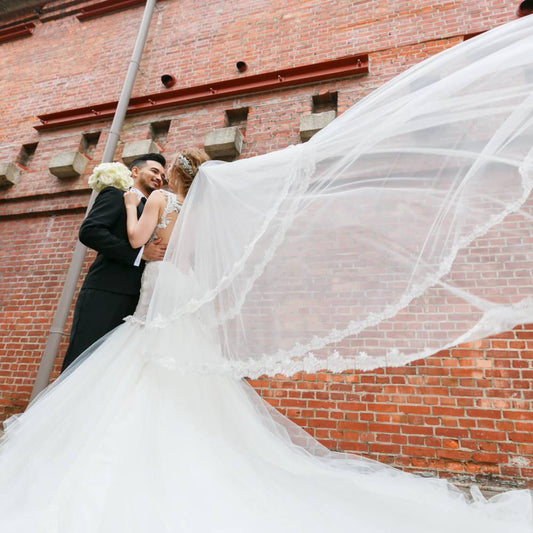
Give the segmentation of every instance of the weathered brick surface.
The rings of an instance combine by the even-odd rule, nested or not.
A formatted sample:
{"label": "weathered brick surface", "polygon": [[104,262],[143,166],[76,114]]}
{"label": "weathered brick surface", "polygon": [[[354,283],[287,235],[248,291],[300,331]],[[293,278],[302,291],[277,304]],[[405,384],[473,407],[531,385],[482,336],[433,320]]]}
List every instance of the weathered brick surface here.
{"label": "weathered brick surface", "polygon": [[[158,2],[134,92],[135,96],[165,91],[159,77],[168,72],[177,78],[176,88],[245,76],[362,53],[370,54],[369,75],[127,117],[117,152],[117,158],[125,142],[150,138],[150,122],[172,120],[167,138],[161,145],[167,155],[184,145],[201,145],[207,132],[225,126],[225,109],[249,107],[242,157],[247,157],[299,143],[300,116],[312,112],[312,95],[328,91],[337,91],[339,113],[409,66],[462,41],[464,35],[489,29],[514,18],[518,2],[503,0],[433,2],[428,0],[396,1],[288,0],[284,2],[165,0]],[[0,127],[0,161],[15,162],[23,144],[39,142],[36,151],[16,186],[0,189],[0,219],[3,243],[0,250],[0,420],[26,406],[88,197],[87,176],[101,158],[111,121],[97,121],[70,128],[35,131],[36,115],[118,99],[143,9],[135,7],[82,22],[75,17],[81,6],[92,3],[60,0],[46,3],[40,15],[29,11],[0,16],[0,29],[30,19],[37,25],[32,36],[0,44],[2,119]],[[260,379],[252,382],[261,395],[332,449],[355,451],[404,468],[494,484],[524,486],[533,480],[531,361],[533,353],[533,326],[524,326],[497,337],[445,352],[402,368],[363,373],[300,375],[293,378]],[[48,172],[48,164],[55,153],[78,150],[83,133],[102,130],[102,134],[83,177],[61,181]],[[235,62],[245,60],[249,68],[245,74],[237,74]],[[500,243],[495,239],[482,243],[498,254]],[[517,288],[525,281],[513,278]]]}
{"label": "weathered brick surface", "polygon": [[420,472],[438,472],[457,481],[476,481],[486,485],[531,486],[533,453],[531,404],[533,371],[531,367],[533,325],[525,325],[499,336],[449,350],[401,368],[392,368],[370,372],[348,372],[338,375],[323,373],[255,380],[251,382],[266,400],[333,450],[357,452],[389,464]]}

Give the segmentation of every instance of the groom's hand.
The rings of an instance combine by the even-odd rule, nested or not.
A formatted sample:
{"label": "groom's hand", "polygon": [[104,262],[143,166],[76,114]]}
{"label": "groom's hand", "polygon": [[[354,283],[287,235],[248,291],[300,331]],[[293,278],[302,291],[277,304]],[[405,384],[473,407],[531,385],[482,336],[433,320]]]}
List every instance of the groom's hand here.
{"label": "groom's hand", "polygon": [[156,239],[150,243],[145,245],[143,254],[142,259],[146,261],[159,261],[163,260],[166,251],[167,245],[161,243],[161,239]]}

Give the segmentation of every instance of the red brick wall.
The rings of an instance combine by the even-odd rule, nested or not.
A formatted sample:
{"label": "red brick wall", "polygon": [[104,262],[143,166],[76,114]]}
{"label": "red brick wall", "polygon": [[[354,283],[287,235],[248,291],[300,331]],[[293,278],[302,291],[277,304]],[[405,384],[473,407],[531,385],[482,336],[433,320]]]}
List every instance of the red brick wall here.
{"label": "red brick wall", "polygon": [[338,375],[324,373],[256,380],[251,382],[266,400],[304,428],[332,450],[356,452],[380,461],[418,472],[438,473],[459,482],[476,481],[488,486],[533,486],[533,422],[531,412],[532,390],[533,324],[498,336],[443,352],[401,368],[391,368],[370,372],[348,372]]}
{"label": "red brick wall", "polygon": [[[2,290],[0,298],[0,407],[1,419],[23,410],[28,401],[57,303],[75,245],[74,236],[82,219],[84,210],[73,208],[64,213],[46,213],[31,217],[23,216],[2,220],[2,239],[5,245],[0,248],[0,275]],[[62,342],[62,354],[67,342]],[[91,251],[87,259],[95,257]]]}
{"label": "red brick wall", "polygon": [[[249,106],[243,158],[298,143],[300,115],[311,112],[313,93],[337,90],[339,113],[404,69],[461,41],[465,34],[482,31],[513,19],[519,2],[504,0],[434,2],[427,0],[406,1],[290,0],[281,3],[262,0],[231,2],[223,1],[163,0],[158,3],[134,91],[135,96],[164,91],[159,77],[166,72],[177,77],[177,88],[238,77],[234,62],[244,59],[250,67],[244,76],[362,53],[370,53],[369,75],[132,116],[126,120],[116,156],[118,160],[124,142],[148,138],[150,123],[162,119],[172,120],[164,151],[167,156],[181,146],[202,143],[207,131],[224,126],[224,110]],[[38,142],[36,153],[16,186],[0,189],[0,221],[3,240],[0,254],[0,419],[25,408],[88,197],[87,176],[102,156],[110,121],[97,121],[67,128],[35,131],[36,115],[118,99],[143,8],[131,8],[83,22],[74,17],[82,5],[62,0],[47,3],[40,17],[26,13],[0,16],[0,29],[32,17],[36,25],[33,36],[0,44],[2,79],[2,122],[0,126],[0,162],[15,161],[22,144]],[[532,482],[533,447],[530,438],[532,328],[522,328],[476,345],[440,354],[402,368],[363,373],[322,374],[258,380],[253,383],[265,398],[333,449],[353,450],[398,466],[497,485],[523,485]],[[48,172],[48,163],[54,154],[78,149],[82,132],[103,131],[84,177],[61,181]]]}

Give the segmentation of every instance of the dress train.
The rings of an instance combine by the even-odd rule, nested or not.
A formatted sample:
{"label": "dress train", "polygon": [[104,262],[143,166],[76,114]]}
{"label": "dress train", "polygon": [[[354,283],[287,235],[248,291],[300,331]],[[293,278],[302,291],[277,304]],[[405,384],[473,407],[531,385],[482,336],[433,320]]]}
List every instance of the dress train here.
{"label": "dress train", "polygon": [[[363,533],[476,533],[532,533],[530,491],[513,491],[490,499],[467,503],[465,496],[443,480],[422,478],[355,455],[330,452],[262,400],[245,381],[223,375],[184,373],[179,366],[188,359],[219,358],[217,348],[202,325],[191,318],[183,318],[171,329],[148,329],[132,320],[120,326],[90,349],[83,359],[39,396],[24,414],[9,421],[0,452],[0,532],[5,533],[248,533],[345,531]],[[144,278],[156,277],[159,264],[149,264]],[[142,297],[137,315],[146,312]],[[143,280],[144,292],[151,286],[150,279]],[[184,291],[191,280],[185,276],[182,282]]]}

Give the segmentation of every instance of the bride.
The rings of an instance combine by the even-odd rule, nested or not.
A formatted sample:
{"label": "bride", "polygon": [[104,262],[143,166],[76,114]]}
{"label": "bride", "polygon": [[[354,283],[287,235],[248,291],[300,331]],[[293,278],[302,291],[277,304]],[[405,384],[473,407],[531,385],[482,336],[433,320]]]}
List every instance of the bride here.
{"label": "bride", "polygon": [[[165,261],[148,265],[136,314],[97,343],[33,402],[24,414],[8,421],[0,453],[0,532],[5,533],[208,533],[353,531],[368,533],[487,532],[533,532],[531,492],[511,491],[486,501],[475,489],[469,499],[446,481],[419,477],[359,456],[329,451],[263,401],[241,377],[324,369],[370,368],[405,364],[447,347],[508,329],[533,318],[533,299],[529,282],[497,276],[510,255],[530,262],[533,119],[533,23],[525,18],[462,44],[411,69],[350,109],[307,143],[267,155],[231,163],[208,162],[201,151],[185,150],[175,157],[169,173],[172,192],[152,193],[140,220],[136,220],[134,195],[126,194],[129,238],[134,246],[155,235],[169,241]],[[502,247],[496,259],[488,240]]]}

